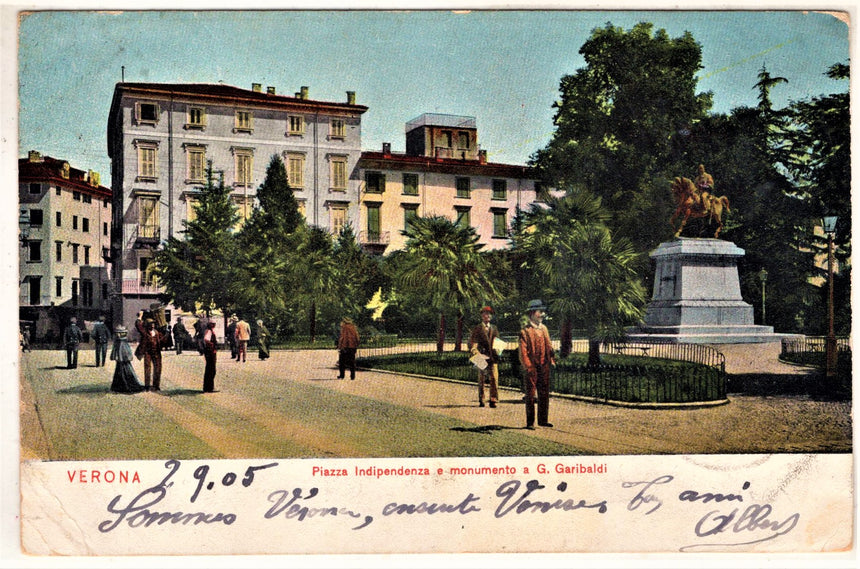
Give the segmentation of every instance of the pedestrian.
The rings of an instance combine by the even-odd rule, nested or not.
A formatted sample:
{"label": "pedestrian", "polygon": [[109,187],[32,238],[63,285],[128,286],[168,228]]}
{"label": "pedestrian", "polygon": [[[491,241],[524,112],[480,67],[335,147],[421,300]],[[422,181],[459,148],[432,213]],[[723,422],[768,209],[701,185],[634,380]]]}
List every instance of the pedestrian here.
{"label": "pedestrian", "polygon": [[161,346],[163,338],[161,334],[155,327],[155,320],[147,318],[145,322],[145,331],[140,344],[139,349],[143,356],[144,362],[144,379],[146,391],[160,391],[160,384],[162,368]]}
{"label": "pedestrian", "polygon": [[72,369],[77,368],[78,360],[78,355],[79,345],[82,340],[82,333],[80,329],[77,325],[77,321],[76,317],[72,317],[69,324],[64,332],[63,341],[67,356],[67,369]]}
{"label": "pedestrian", "polygon": [[237,363],[240,359],[243,363],[246,361],[247,353],[247,346],[250,339],[250,326],[244,319],[237,317],[238,319],[235,331],[235,339],[238,345],[238,349],[236,359]]}
{"label": "pedestrian", "polygon": [[124,326],[119,325],[116,330],[116,334],[113,346],[111,351],[110,359],[116,363],[113,379],[110,389],[115,392],[122,393],[137,393],[143,391],[144,387],[140,382],[132,365],[133,355],[131,348],[128,342],[128,331]]}
{"label": "pedestrian", "polygon": [[183,323],[181,316],[178,316],[173,327],[173,337],[176,353],[177,355],[181,355],[187,338],[190,336]]}
{"label": "pedestrian", "polygon": [[537,395],[537,421],[539,426],[550,427],[554,426],[548,421],[550,382],[550,367],[555,365],[553,350],[547,327],[542,323],[546,308],[541,300],[531,300],[527,308],[528,322],[521,330],[519,334],[519,351],[520,359],[525,375],[526,428],[533,430],[535,419],[535,395]]}
{"label": "pedestrian", "polygon": [[111,335],[105,323],[105,316],[100,314],[98,321],[94,324],[92,334],[95,345],[95,363],[96,367],[102,367],[106,365],[107,346],[110,341]]}
{"label": "pedestrian", "polygon": [[214,392],[214,381],[216,373],[217,341],[215,330],[216,323],[210,320],[207,324],[207,329],[203,335],[205,367],[203,379],[203,393],[209,393]]}
{"label": "pedestrian", "polygon": [[265,360],[270,357],[269,346],[269,332],[264,324],[262,319],[258,319],[257,322],[259,360]]}
{"label": "pedestrian", "polygon": [[20,337],[22,352],[31,352],[32,350],[30,345],[31,335],[30,328],[28,325],[24,325]]}
{"label": "pedestrian", "polygon": [[229,320],[229,323],[225,330],[225,338],[230,346],[231,356],[233,360],[237,359],[238,351],[238,346],[235,335],[238,319],[236,315],[232,315]]}
{"label": "pedestrian", "polygon": [[197,321],[194,324],[195,333],[193,339],[198,351],[201,355],[204,353],[203,344],[203,335],[208,328],[207,324],[209,320],[203,312],[199,312]]}
{"label": "pedestrian", "polygon": [[356,371],[355,362],[357,348],[359,344],[359,333],[351,318],[345,317],[341,322],[337,345],[339,352],[339,357],[338,362],[339,372],[338,379],[345,379],[345,368],[349,368],[351,376],[350,379],[355,380]]}
{"label": "pedestrian", "polygon": [[485,407],[485,382],[489,387],[489,408],[496,408],[498,401],[498,367],[500,359],[498,352],[494,348],[494,342],[500,337],[497,327],[491,323],[494,312],[491,306],[485,306],[480,311],[481,322],[473,328],[469,340],[468,347],[473,357],[479,355],[486,358],[486,368],[478,367],[478,395],[479,407]]}

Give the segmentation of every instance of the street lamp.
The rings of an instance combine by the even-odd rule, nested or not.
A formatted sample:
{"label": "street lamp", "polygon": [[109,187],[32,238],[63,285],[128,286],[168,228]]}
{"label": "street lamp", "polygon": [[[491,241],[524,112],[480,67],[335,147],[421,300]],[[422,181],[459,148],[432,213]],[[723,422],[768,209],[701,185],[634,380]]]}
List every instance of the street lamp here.
{"label": "street lamp", "polygon": [[766,325],[766,284],[768,276],[766,269],[762,268],[758,275],[762,285],[762,325]]}
{"label": "street lamp", "polygon": [[826,379],[832,379],[836,377],[837,360],[838,356],[837,343],[834,330],[834,259],[833,242],[836,231],[837,216],[824,216],[822,225],[824,231],[828,237],[828,280],[829,284],[828,301],[828,332],[825,343],[826,373]]}

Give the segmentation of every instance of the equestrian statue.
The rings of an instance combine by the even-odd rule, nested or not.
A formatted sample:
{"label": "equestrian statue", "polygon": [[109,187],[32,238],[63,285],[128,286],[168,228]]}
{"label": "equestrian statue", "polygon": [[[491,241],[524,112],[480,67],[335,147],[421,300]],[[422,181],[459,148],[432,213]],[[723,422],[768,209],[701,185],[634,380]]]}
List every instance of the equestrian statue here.
{"label": "equestrian statue", "polygon": [[714,186],[713,177],[705,171],[704,165],[700,164],[695,182],[685,177],[676,177],[671,186],[677,207],[670,220],[671,227],[675,230],[675,221],[680,218],[681,222],[675,233],[675,238],[680,236],[689,218],[708,218],[708,224],[716,222],[716,229],[713,237],[718,238],[723,226],[722,219],[723,210],[731,212],[727,196],[716,196],[711,193]]}

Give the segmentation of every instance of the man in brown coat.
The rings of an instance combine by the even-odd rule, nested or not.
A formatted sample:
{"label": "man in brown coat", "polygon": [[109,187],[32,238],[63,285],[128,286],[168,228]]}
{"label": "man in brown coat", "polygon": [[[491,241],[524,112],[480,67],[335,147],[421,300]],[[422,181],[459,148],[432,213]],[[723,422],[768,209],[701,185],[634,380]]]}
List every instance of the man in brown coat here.
{"label": "man in brown coat", "polygon": [[527,429],[534,429],[535,413],[534,404],[537,393],[537,417],[538,425],[546,427],[553,427],[548,421],[550,382],[550,367],[555,365],[553,350],[548,330],[542,322],[546,309],[541,300],[531,300],[526,310],[529,320],[519,333],[519,356],[525,375],[525,396]]}
{"label": "man in brown coat", "polygon": [[356,370],[355,365],[355,360],[357,348],[359,344],[359,335],[356,326],[350,318],[344,318],[340,325],[340,330],[337,345],[339,352],[339,361],[338,359],[339,372],[338,379],[345,379],[345,371],[347,367],[350,369],[351,376],[351,380],[355,379]]}
{"label": "man in brown coat", "polygon": [[489,384],[489,407],[496,408],[498,401],[498,373],[499,355],[493,347],[493,343],[499,335],[497,327],[491,323],[494,311],[490,306],[484,306],[481,311],[481,318],[482,322],[473,328],[469,339],[468,346],[473,357],[479,354],[486,358],[487,364],[484,369],[478,368],[478,393],[479,407],[485,407],[485,383]]}
{"label": "man in brown coat", "polygon": [[155,320],[147,318],[144,323],[145,329],[141,337],[139,349],[143,356],[144,362],[144,375],[145,391],[160,391],[160,383],[162,367],[161,349],[163,340],[162,334],[155,327]]}

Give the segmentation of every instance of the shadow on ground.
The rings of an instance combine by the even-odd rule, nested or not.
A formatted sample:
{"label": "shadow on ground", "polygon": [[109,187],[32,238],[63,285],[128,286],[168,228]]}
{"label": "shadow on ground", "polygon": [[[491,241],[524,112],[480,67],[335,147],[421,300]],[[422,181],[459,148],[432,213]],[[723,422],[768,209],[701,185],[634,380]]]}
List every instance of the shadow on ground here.
{"label": "shadow on ground", "polygon": [[452,431],[476,433],[489,434],[494,431],[509,430],[519,430],[518,428],[500,425],[481,425],[483,426],[465,427],[460,426],[451,428]]}
{"label": "shadow on ground", "polygon": [[731,374],[726,377],[726,388],[728,393],[737,395],[760,396],[806,396],[816,400],[851,400],[851,379],[838,378],[828,381],[821,371],[814,371],[804,375],[786,374]]}
{"label": "shadow on ground", "polygon": [[55,392],[61,394],[86,395],[90,396],[111,393],[109,384],[98,383],[100,384],[91,384],[79,385],[72,387],[60,389]]}

